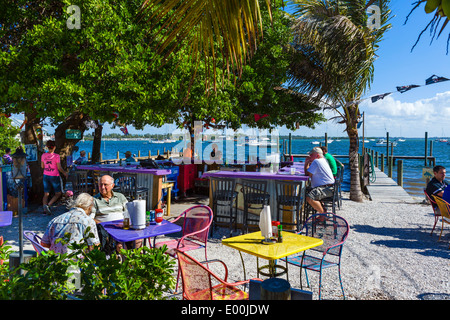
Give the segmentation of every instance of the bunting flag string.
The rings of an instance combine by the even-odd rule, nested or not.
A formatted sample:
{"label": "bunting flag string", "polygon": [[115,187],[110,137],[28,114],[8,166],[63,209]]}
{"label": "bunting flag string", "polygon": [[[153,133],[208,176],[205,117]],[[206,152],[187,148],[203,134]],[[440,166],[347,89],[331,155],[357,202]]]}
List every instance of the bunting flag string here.
{"label": "bunting flag string", "polygon": [[[425,86],[433,84],[450,80],[450,79],[444,77],[436,76],[438,75],[433,75],[431,76],[425,80]],[[403,93],[415,88],[421,87],[423,85],[419,85],[413,84],[411,85],[397,86],[396,88],[398,92]],[[383,99],[387,96],[393,93],[394,92],[388,92],[386,93],[380,94],[372,96],[368,98],[362,99],[359,101],[365,100],[370,98],[372,103],[374,103],[379,100]]]}

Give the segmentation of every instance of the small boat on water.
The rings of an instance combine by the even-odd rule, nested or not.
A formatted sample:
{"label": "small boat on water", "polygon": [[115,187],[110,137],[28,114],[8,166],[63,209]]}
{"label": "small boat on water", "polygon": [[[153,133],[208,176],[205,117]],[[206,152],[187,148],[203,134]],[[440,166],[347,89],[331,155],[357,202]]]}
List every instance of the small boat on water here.
{"label": "small boat on water", "polygon": [[[385,146],[387,145],[387,141],[384,139],[378,139],[380,140],[376,141],[375,146]],[[389,144],[395,146],[397,146],[397,141],[393,140],[395,141],[390,141]]]}
{"label": "small boat on water", "polygon": [[315,145],[319,145],[321,143],[318,141],[312,141],[311,144]]}
{"label": "small boat on water", "polygon": [[448,139],[442,138],[438,139],[436,139],[435,142],[441,142],[448,143]]}

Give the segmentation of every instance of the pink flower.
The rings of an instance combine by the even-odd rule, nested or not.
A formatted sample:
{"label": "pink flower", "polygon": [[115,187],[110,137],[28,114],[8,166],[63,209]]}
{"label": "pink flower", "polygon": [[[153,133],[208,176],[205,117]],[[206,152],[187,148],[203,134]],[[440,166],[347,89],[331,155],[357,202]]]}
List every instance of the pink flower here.
{"label": "pink flower", "polygon": [[72,197],[73,195],[73,191],[69,190],[67,191],[66,191],[65,195],[68,197]]}

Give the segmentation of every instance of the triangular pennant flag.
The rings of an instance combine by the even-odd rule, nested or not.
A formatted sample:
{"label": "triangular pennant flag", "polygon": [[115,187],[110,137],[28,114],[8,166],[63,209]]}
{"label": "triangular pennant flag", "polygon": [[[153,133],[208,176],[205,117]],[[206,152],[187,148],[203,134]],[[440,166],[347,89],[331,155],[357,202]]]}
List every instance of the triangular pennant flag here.
{"label": "triangular pennant flag", "polygon": [[125,134],[123,135],[128,135],[128,131],[126,127],[123,127],[119,129]]}
{"label": "triangular pennant flag", "polygon": [[358,130],[361,126],[363,122],[364,121],[361,121],[357,123],[357,128]]}
{"label": "triangular pennant flag", "polygon": [[269,116],[268,114],[264,114],[262,115],[258,114],[254,114],[254,116],[255,122],[260,120],[261,119]]}
{"label": "triangular pennant flag", "polygon": [[450,80],[450,79],[448,79],[444,77],[439,77],[435,75],[433,75],[427,79],[426,80],[426,85],[432,84],[436,83]]}
{"label": "triangular pennant flag", "polygon": [[413,88],[420,87],[420,85],[408,85],[406,86],[398,86],[396,87],[399,92],[403,93],[412,89]]}
{"label": "triangular pennant flag", "polygon": [[384,97],[385,97],[390,94],[392,93],[390,92],[388,93],[381,94],[374,96],[372,96],[371,99],[372,103],[373,103],[379,100],[384,99]]}

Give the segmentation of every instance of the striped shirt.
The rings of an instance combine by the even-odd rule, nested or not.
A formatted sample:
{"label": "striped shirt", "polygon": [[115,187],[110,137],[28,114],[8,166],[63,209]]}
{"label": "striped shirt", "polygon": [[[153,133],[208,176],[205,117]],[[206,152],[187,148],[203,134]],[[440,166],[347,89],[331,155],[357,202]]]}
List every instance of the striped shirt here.
{"label": "striped shirt", "polygon": [[123,194],[116,192],[112,192],[112,197],[108,200],[103,199],[100,193],[94,196],[94,205],[91,212],[90,216],[100,222],[104,222],[116,220],[120,220],[124,218],[124,212],[127,212],[126,203],[128,202],[126,198]]}

